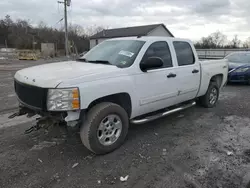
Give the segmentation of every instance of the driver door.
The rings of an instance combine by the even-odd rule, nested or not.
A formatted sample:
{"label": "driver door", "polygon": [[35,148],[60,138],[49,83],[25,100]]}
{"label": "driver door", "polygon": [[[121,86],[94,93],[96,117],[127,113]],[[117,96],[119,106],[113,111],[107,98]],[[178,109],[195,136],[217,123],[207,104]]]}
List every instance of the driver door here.
{"label": "driver door", "polygon": [[176,82],[176,68],[173,64],[171,50],[170,52],[169,46],[167,41],[158,41],[152,43],[148,48],[145,53],[141,61],[142,62],[151,57],[160,57],[163,61],[163,66],[161,67],[148,70],[145,72],[141,72],[135,76],[136,89],[136,93],[138,97],[139,101],[139,111],[140,115],[155,111],[175,104],[175,100],[178,94]]}

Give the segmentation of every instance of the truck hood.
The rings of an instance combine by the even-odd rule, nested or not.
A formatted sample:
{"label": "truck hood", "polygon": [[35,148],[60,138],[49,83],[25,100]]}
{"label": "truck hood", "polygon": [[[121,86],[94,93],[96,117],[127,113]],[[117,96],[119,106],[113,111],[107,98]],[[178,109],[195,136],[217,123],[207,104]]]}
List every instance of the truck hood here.
{"label": "truck hood", "polygon": [[[108,76],[108,74],[110,78],[111,73],[117,72],[117,73],[121,72],[121,68],[111,65],[100,64],[88,63],[73,61],[65,61],[67,62],[52,63],[41,65],[31,67],[27,68],[17,71],[14,77],[17,81],[31,85],[46,88],[54,88],[58,86],[62,82],[71,80],[71,79],[91,77],[95,79],[102,79]],[[114,76],[117,74],[111,74]]]}

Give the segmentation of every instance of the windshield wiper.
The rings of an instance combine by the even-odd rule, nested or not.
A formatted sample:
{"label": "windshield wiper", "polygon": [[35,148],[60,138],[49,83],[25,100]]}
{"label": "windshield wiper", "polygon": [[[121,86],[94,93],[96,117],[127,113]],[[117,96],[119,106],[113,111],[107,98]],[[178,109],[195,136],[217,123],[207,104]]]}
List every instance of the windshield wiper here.
{"label": "windshield wiper", "polygon": [[87,59],[83,58],[77,58],[76,61],[85,62],[89,62]]}
{"label": "windshield wiper", "polygon": [[[114,65],[109,62],[110,61],[104,60],[88,60],[85,58],[79,58],[75,60],[77,61],[91,63],[103,64],[110,65]],[[117,66],[116,64],[115,66]]]}
{"label": "windshield wiper", "polygon": [[88,62],[94,63],[98,63],[103,64],[114,65],[109,62],[110,61],[104,60],[89,60]]}

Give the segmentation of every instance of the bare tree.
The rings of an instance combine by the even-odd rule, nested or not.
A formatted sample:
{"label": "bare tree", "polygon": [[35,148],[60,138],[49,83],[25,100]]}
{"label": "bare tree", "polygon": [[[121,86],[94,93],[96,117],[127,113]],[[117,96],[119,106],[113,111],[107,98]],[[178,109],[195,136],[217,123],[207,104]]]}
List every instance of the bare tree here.
{"label": "bare tree", "polygon": [[231,42],[232,48],[238,48],[240,46],[241,42],[238,38],[238,35],[235,35]]}
{"label": "bare tree", "polygon": [[40,29],[46,28],[47,26],[45,22],[41,21],[39,22],[37,27]]}
{"label": "bare tree", "polygon": [[[19,19],[15,21],[11,19],[12,18],[8,15],[2,19],[0,17],[0,46],[6,46],[7,43],[9,47],[23,49],[27,49],[40,48],[40,44],[44,42],[55,43],[57,49],[64,49],[64,29],[57,29],[47,26],[45,22],[41,22],[36,26],[30,24],[29,21],[23,19]],[[71,42],[75,46],[77,46],[77,50],[84,51],[89,49],[89,42],[84,29],[79,25],[70,25],[69,29],[70,33],[69,38]],[[37,44],[34,46],[35,42]]]}
{"label": "bare tree", "polygon": [[227,39],[226,35],[225,35],[222,33],[218,31],[216,32],[215,32],[206,37],[202,37],[202,39],[197,43],[194,45],[198,48],[223,48],[224,45]]}
{"label": "bare tree", "polygon": [[225,43],[227,39],[226,35],[222,34],[222,33],[218,31],[216,32],[215,32],[210,35],[212,39],[213,42],[217,48],[219,48],[223,46],[224,46]]}
{"label": "bare tree", "polygon": [[86,36],[90,36],[89,37],[93,35],[106,29],[108,29],[108,27],[98,26],[92,26],[85,28],[84,33],[85,31]]}
{"label": "bare tree", "polygon": [[250,48],[250,38],[249,36],[243,44],[243,47],[246,48]]}
{"label": "bare tree", "polygon": [[5,24],[9,27],[13,24],[13,22],[9,15],[6,15],[4,20]]}
{"label": "bare tree", "polygon": [[69,24],[68,28],[69,32],[70,33],[74,35],[80,35],[78,36],[84,35],[84,30],[81,25],[75,24]]}

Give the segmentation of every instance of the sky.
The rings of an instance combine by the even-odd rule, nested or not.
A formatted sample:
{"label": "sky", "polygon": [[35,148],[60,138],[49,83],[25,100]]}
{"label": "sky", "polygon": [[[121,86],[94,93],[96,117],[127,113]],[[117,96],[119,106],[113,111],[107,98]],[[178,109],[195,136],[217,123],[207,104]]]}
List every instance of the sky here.
{"label": "sky", "polygon": [[[228,40],[232,39],[235,34],[243,41],[250,36],[250,0],[72,0],[71,6],[68,9],[68,22],[74,24],[78,24],[85,28],[95,26],[99,26],[112,28],[162,23],[173,33],[175,37],[186,38],[196,41],[203,37],[208,35],[216,31],[220,31],[227,35]],[[63,5],[57,3],[57,0],[10,0],[6,1],[0,1],[0,18],[8,14],[14,19],[22,18],[23,19],[29,19],[30,23],[35,25],[42,21],[48,25],[54,27],[62,27],[64,22],[57,23],[63,16]]]}

